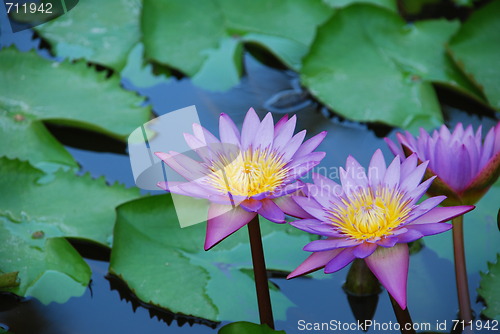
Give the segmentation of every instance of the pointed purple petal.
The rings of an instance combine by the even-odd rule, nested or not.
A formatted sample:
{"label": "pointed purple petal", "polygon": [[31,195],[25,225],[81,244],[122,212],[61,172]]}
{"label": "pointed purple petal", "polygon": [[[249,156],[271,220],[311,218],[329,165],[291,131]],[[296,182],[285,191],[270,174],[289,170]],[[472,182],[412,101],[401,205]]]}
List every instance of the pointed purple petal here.
{"label": "pointed purple petal", "polygon": [[274,191],[268,198],[272,199],[284,196],[286,196],[295,192],[299,190],[305,186],[303,183],[295,182],[296,183],[289,184]]}
{"label": "pointed purple petal", "polygon": [[390,139],[386,137],[384,140],[388,146],[390,150],[395,156],[398,155],[402,156],[404,158],[405,155],[400,143],[397,140],[395,144],[391,139]]}
{"label": "pointed purple petal", "polygon": [[418,231],[414,229],[407,229],[407,231],[406,232],[402,234],[397,236],[397,239],[399,243],[408,243],[419,239],[423,237],[423,234]]}
{"label": "pointed purple petal", "polygon": [[303,209],[308,213],[321,221],[326,221],[326,213],[325,211],[318,202],[313,199],[305,197],[299,196],[292,196],[292,199]]}
{"label": "pointed purple petal", "polygon": [[328,274],[331,273],[335,272],[345,267],[346,266],[355,259],[355,257],[353,253],[353,248],[346,248],[332,259],[332,260],[328,262],[325,268],[324,272]]}
{"label": "pointed purple petal", "polygon": [[433,235],[448,231],[449,230],[453,227],[451,224],[445,223],[429,223],[425,224],[418,224],[408,225],[405,227],[409,230],[415,230],[422,234],[424,236]]}
{"label": "pointed purple petal", "polygon": [[364,167],[361,166],[357,160],[350,155],[349,155],[346,161],[346,171],[348,174],[356,183],[358,185],[365,187],[368,185],[368,180]]}
{"label": "pointed purple petal", "polygon": [[[308,161],[304,163],[293,167],[288,171],[287,176],[284,182],[291,182],[297,180],[297,179],[302,177],[306,174],[313,168],[319,164],[319,161]],[[319,153],[322,155],[316,155],[317,160],[318,159],[325,156],[325,152],[316,152],[311,154]]]}
{"label": "pointed purple petal", "polygon": [[479,164],[479,169],[482,169],[493,155],[494,153],[493,148],[494,150],[494,142],[495,136],[494,127],[492,127],[488,132],[485,138],[483,146],[481,153]]}
{"label": "pointed purple petal", "polygon": [[[423,177],[427,167],[428,163],[427,161],[418,166],[410,173],[403,179],[403,176],[402,176],[400,188],[404,191],[410,191],[416,188],[419,184]],[[403,162],[403,164],[410,160],[410,157]],[[416,155],[415,158],[416,160]]]}
{"label": "pointed purple petal", "polygon": [[275,125],[274,129],[275,137],[279,134],[284,124],[288,121],[289,117],[288,114],[285,114]]}
{"label": "pointed purple petal", "polygon": [[410,199],[412,200],[410,204],[411,205],[412,205],[418,201],[428,189],[434,180],[437,176],[433,176],[422,183],[414,189],[407,193],[407,195],[404,199]]}
{"label": "pointed purple petal", "polygon": [[262,150],[271,146],[272,146],[274,138],[274,123],[273,118],[271,113],[268,113],[263,120],[256,131],[252,142],[252,146],[254,150],[259,148]]}
{"label": "pointed purple petal", "polygon": [[283,212],[272,200],[268,199],[264,199],[260,202],[262,203],[262,207],[258,210],[258,213],[265,218],[273,222],[278,223],[285,223],[285,216]]}
{"label": "pointed purple petal", "polygon": [[240,206],[247,211],[252,212],[257,212],[262,206],[262,205],[261,201],[260,201],[253,199],[250,198],[240,203]]}
{"label": "pointed purple petal", "polygon": [[416,219],[434,208],[447,198],[445,197],[447,196],[435,196],[437,197],[432,197],[425,200],[418,205],[414,208],[410,215],[412,215],[409,217],[413,220]]}
{"label": "pointed purple petal", "polygon": [[301,145],[304,139],[306,134],[306,130],[303,130],[293,136],[286,146],[283,151],[283,156],[282,156],[284,161],[289,161],[294,155]]}
{"label": "pointed purple petal", "polygon": [[391,248],[386,248],[380,247],[370,256],[365,259],[365,261],[369,268],[391,295],[395,299],[402,309],[406,309],[407,297],[407,283],[409,260],[409,252],[407,244],[398,244]]}
{"label": "pointed purple petal", "polygon": [[299,158],[310,153],[314,151],[324,139],[326,136],[327,132],[323,131],[303,143],[296,152],[294,156],[293,157],[294,159]]}
{"label": "pointed purple petal", "polygon": [[329,251],[321,252],[317,252],[312,254],[301,264],[293,271],[286,278],[289,279],[299,276],[307,274],[322,268],[333,258],[343,250],[339,249],[336,249]]}
{"label": "pointed purple petal", "polygon": [[386,184],[389,188],[393,188],[398,186],[399,185],[400,177],[400,168],[401,164],[399,155],[398,157],[397,155],[387,169],[385,174],[384,177],[384,184]]}
{"label": "pointed purple petal", "polygon": [[376,244],[383,247],[394,247],[397,242],[398,242],[399,238],[399,236],[397,237],[392,236],[388,236],[386,237],[379,239],[381,240],[376,241]]}
{"label": "pointed purple petal", "polygon": [[407,226],[418,224],[439,223],[445,222],[450,220],[456,217],[464,214],[474,209],[476,206],[454,206],[450,207],[437,207],[429,211],[425,214],[410,222]]}
{"label": "pointed purple petal", "polygon": [[255,135],[255,133],[260,125],[260,120],[254,109],[250,108],[246,115],[242,126],[241,137],[241,146],[242,150],[246,150],[251,144]]}
{"label": "pointed purple petal", "polygon": [[250,220],[256,216],[256,213],[246,211],[242,208],[238,206],[233,208],[232,206],[217,204],[212,203],[209,208],[205,243],[204,249],[208,250],[239,229],[247,224]]}
{"label": "pointed purple petal", "polygon": [[290,222],[290,226],[291,225],[303,231],[314,234],[321,235],[329,237],[339,237],[342,235],[335,231],[334,230],[332,225],[325,224],[316,219],[302,219],[296,221]]}
{"label": "pointed purple petal", "polygon": [[340,196],[344,193],[343,192],[341,185],[330,179],[317,173],[312,173],[312,178],[315,185],[319,187],[322,191],[322,193],[336,196]]}
{"label": "pointed purple petal", "polygon": [[311,242],[304,246],[303,250],[311,252],[323,251],[335,249],[340,248],[351,247],[359,244],[361,242],[353,239],[339,238],[332,238],[334,239],[316,240]]}
{"label": "pointed purple petal", "polygon": [[312,218],[313,216],[308,213],[303,209],[293,200],[291,196],[282,196],[284,197],[280,197],[273,200],[278,207],[286,214],[294,217],[301,218]]}
{"label": "pointed purple petal", "polygon": [[[378,186],[381,182],[386,172],[386,165],[384,157],[381,150],[377,149],[373,155],[370,162],[368,170],[368,175],[370,186],[374,187]],[[386,138],[386,142],[391,140]]]}
{"label": "pointed purple petal", "polygon": [[366,242],[363,243],[355,247],[353,251],[353,255],[357,258],[363,258],[363,259],[369,256],[376,250],[377,246],[377,244]]}
{"label": "pointed purple petal", "polygon": [[194,123],[192,127],[193,127],[193,132],[195,137],[202,142],[206,144],[219,143],[220,143],[219,139],[218,139],[209,131],[200,125],[196,123]]}
{"label": "pointed purple petal", "polygon": [[418,158],[416,153],[413,153],[413,154],[406,158],[401,164],[401,168],[400,175],[401,175],[400,179],[403,180],[411,173],[412,173],[417,166]]}
{"label": "pointed purple petal", "polygon": [[166,181],[168,182],[162,181],[157,183],[158,187],[164,190],[172,193],[186,196],[190,196],[191,194],[180,188],[179,186],[185,183],[186,182]]}
{"label": "pointed purple petal", "polygon": [[280,131],[275,137],[273,147],[277,152],[282,152],[286,147],[288,143],[291,139],[296,125],[296,116],[294,116],[282,126]]}
{"label": "pointed purple petal", "polygon": [[229,116],[225,113],[221,113],[219,120],[219,129],[220,139],[222,143],[227,143],[235,145],[240,146],[240,134],[238,129],[235,124]]}
{"label": "pointed purple petal", "polygon": [[155,155],[159,157],[166,164],[187,180],[192,180],[201,178],[205,176],[206,168],[198,162],[183,155],[174,152],[168,153],[159,152],[155,152]]}

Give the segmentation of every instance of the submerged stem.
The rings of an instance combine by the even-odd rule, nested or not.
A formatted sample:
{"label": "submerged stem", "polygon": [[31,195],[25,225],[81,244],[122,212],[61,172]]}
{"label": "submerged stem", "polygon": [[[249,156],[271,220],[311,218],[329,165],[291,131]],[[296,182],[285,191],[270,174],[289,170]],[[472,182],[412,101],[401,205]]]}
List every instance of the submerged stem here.
{"label": "submerged stem", "polygon": [[265,262],[258,215],[256,215],[248,224],[249,237],[252,257],[256,291],[257,295],[260,319],[261,324],[267,324],[272,329],[274,329],[274,322],[269,290],[266,267]]}
{"label": "submerged stem", "polygon": [[459,306],[459,315],[461,320],[463,320],[466,325],[472,320],[472,313],[471,309],[466,266],[464,245],[463,228],[463,216],[458,216],[452,220],[453,226],[453,239],[454,257],[456,281]]}
{"label": "submerged stem", "polygon": [[402,334],[416,334],[410,314],[407,307],[403,310],[392,296],[389,293],[389,295],[394,312],[400,327],[400,330]]}

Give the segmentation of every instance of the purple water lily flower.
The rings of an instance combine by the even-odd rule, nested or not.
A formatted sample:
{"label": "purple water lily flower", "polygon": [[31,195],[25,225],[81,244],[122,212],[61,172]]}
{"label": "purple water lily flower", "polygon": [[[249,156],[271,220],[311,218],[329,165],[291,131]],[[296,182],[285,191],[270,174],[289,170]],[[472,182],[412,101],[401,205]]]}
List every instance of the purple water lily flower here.
{"label": "purple water lily flower", "polygon": [[395,154],[403,158],[415,152],[421,161],[429,160],[429,164],[426,178],[435,175],[439,176],[427,192],[432,195],[443,194],[449,197],[444,204],[448,205],[465,204],[474,204],[482,197],[499,176],[500,172],[500,122],[490,129],[483,142],[481,125],[475,133],[470,125],[464,130],[462,123],[458,123],[452,133],[446,126],[442,125],[439,131],[435,130],[431,135],[424,130],[420,128],[420,136],[415,137],[408,132],[397,134],[398,142],[394,143],[389,139],[385,139],[391,150]]}
{"label": "purple water lily flower", "polygon": [[340,168],[341,185],[321,175],[313,174],[314,184],[308,184],[307,197],[295,196],[293,200],[314,218],[298,220],[290,224],[302,230],[328,238],[314,241],[304,247],[305,251],[314,252],[287,277],[291,278],[323,268],[325,273],[332,273],[338,271],[357,258],[364,259],[370,269],[401,307],[406,309],[406,290],[409,259],[409,253],[407,243],[429,235],[437,234],[451,229],[452,225],[445,222],[474,208],[474,206],[437,207],[446,197],[440,196],[427,199],[419,204],[417,202],[427,190],[434,178],[421,183],[428,162],[417,165],[417,155],[411,155],[402,164],[397,156],[387,168],[381,151],[377,150],[372,157],[367,174],[362,166],[352,157],[348,157],[345,170]]}
{"label": "purple water lily flower", "polygon": [[326,136],[325,131],[304,142],[306,131],[304,130],[294,135],[297,117],[284,116],[275,126],[271,113],[267,114],[261,122],[254,110],[250,109],[247,113],[240,133],[234,122],[225,114],[220,114],[219,125],[220,140],[197,123],[193,125],[194,134],[184,134],[186,142],[200,157],[202,161],[196,161],[176,152],[156,153],[165,163],[185,178],[188,182],[160,182],[158,185],[165,190],[182,195],[206,199],[210,201],[208,213],[207,229],[204,249],[209,249],[248,223],[258,214],[275,223],[285,223],[285,212],[298,210],[294,202],[289,195],[300,189],[304,184],[296,181],[321,161],[325,157],[325,152],[313,152]]}

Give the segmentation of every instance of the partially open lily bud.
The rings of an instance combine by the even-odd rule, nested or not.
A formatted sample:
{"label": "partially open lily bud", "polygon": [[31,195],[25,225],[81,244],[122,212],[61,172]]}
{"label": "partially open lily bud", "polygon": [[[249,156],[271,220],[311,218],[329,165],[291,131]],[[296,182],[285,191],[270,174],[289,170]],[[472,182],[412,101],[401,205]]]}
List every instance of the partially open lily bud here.
{"label": "partially open lily bud", "polygon": [[437,174],[437,177],[427,192],[430,196],[446,195],[447,199],[442,203],[447,206],[456,205],[471,205],[476,203],[487,191],[492,184],[497,180],[500,173],[500,122],[490,129],[483,141],[481,126],[475,133],[470,125],[464,130],[462,123],[458,123],[452,133],[444,124],[439,130],[435,130],[431,135],[421,128],[419,136],[415,137],[408,132],[404,133],[398,133],[396,143],[387,138],[385,139],[392,152],[403,159],[415,153],[420,161],[430,161],[424,178],[429,178]]}

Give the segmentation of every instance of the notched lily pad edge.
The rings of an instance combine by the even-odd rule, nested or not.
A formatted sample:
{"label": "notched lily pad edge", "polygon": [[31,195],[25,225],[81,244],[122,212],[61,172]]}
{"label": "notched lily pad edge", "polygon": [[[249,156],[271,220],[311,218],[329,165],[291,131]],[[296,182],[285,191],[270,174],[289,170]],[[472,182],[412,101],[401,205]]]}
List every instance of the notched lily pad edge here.
{"label": "notched lily pad edge", "polygon": [[122,276],[113,272],[111,269],[105,277],[109,282],[111,290],[117,290],[121,300],[124,299],[128,302],[130,302],[132,307],[135,312],[138,307],[142,307],[148,311],[151,318],[155,317],[159,320],[164,322],[170,326],[174,320],[177,321],[178,326],[181,327],[187,323],[191,326],[194,324],[204,325],[213,329],[214,329],[221,323],[210,320],[180,313],[175,313],[152,302],[149,303],[145,302],[138,298],[134,290],[128,286]]}

